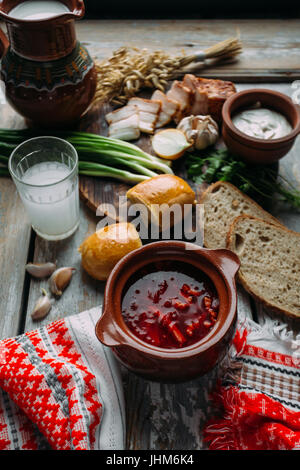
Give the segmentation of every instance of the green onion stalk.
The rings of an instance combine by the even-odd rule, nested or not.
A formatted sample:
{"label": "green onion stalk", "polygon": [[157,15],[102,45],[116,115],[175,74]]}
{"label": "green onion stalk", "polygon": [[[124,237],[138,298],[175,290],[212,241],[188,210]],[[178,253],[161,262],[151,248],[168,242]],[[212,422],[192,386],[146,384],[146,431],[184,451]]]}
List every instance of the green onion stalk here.
{"label": "green onion stalk", "polygon": [[114,178],[123,182],[134,184],[162,173],[169,174],[173,174],[170,163],[159,158],[144,151],[134,144],[120,140],[85,132],[77,131],[58,131],[38,132],[28,129],[19,130],[13,129],[0,129],[0,176],[5,176],[9,175],[8,168],[8,162],[9,156],[16,147],[23,142],[28,139],[39,136],[51,135],[59,137],[67,141],[74,146],[78,154],[79,160],[79,174],[99,177],[97,176]]}

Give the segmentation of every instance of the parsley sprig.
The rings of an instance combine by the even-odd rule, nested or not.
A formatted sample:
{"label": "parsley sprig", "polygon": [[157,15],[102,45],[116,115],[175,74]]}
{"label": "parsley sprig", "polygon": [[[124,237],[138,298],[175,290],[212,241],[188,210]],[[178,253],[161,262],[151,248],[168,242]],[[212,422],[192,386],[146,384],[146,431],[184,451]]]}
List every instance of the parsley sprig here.
{"label": "parsley sprig", "polygon": [[226,149],[216,149],[199,154],[191,154],[187,156],[185,163],[188,177],[196,183],[200,184],[205,183],[212,183],[216,181],[223,181],[230,182],[243,192],[249,195],[255,199],[272,199],[276,193],[278,198],[295,208],[300,209],[300,191],[294,188],[291,183],[281,176],[273,166],[254,165],[250,165],[234,156]]}

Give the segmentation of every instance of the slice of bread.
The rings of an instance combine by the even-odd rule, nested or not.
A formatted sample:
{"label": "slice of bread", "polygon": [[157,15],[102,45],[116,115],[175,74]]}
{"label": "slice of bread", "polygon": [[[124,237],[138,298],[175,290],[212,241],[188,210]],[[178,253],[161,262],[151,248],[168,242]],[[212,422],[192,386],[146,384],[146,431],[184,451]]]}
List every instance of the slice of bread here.
{"label": "slice of bread", "polygon": [[264,220],[246,215],[242,215],[236,218],[231,225],[227,237],[227,248],[235,252],[241,261],[241,265],[238,275],[238,279],[247,291],[255,298],[261,301],[264,305],[278,313],[300,319],[300,233],[292,231],[283,226],[274,225]]}
{"label": "slice of bread", "polygon": [[208,248],[216,249],[217,248],[226,248],[226,239],[229,228],[235,218],[243,214],[251,215],[268,221],[274,224],[282,226],[279,221],[270,214],[264,210],[254,201],[243,193],[230,183],[219,181],[209,186],[200,199],[199,204],[204,204],[204,245]]}

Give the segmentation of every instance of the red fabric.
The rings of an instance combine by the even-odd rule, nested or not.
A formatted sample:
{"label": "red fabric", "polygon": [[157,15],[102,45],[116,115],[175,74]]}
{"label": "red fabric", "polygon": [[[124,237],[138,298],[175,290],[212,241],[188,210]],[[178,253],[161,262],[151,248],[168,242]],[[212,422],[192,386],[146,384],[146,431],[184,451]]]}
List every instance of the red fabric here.
{"label": "red fabric", "polygon": [[289,410],[278,402],[263,394],[257,393],[253,394],[238,390],[238,387],[231,386],[229,387],[222,387],[219,392],[215,397],[216,403],[223,407],[223,417],[220,419],[211,420],[206,426],[204,430],[204,440],[210,442],[209,449],[215,450],[291,450],[300,445],[300,412],[296,412]]}
{"label": "red fabric", "polygon": [[[289,393],[288,389],[292,387],[299,395],[299,364],[293,357],[286,354],[280,354],[262,347],[258,347],[247,343],[247,329],[243,331],[237,331],[233,342],[241,367],[241,377],[243,377],[243,388],[240,380],[235,384],[220,384],[217,392],[213,394],[212,398],[218,410],[218,417],[209,421],[204,428],[203,433],[204,441],[208,442],[210,450],[283,450],[300,449],[300,413],[293,406],[287,407],[274,397]],[[261,393],[260,385],[264,385],[268,388],[269,394]],[[245,373],[243,367],[247,368]]]}
{"label": "red fabric", "polygon": [[[38,445],[38,437],[34,428],[37,427],[53,449],[60,450],[77,449],[75,450],[92,449],[95,441],[95,430],[100,422],[102,404],[100,403],[96,387],[95,377],[88,369],[74,343],[63,319],[44,327],[44,332],[51,347],[47,350],[40,330],[36,330],[16,338],[0,341],[0,386],[8,395],[12,401],[12,409],[17,427],[16,431],[22,438],[22,449],[36,449]],[[8,429],[8,421],[3,396],[0,400],[0,449],[9,449],[11,444]]]}

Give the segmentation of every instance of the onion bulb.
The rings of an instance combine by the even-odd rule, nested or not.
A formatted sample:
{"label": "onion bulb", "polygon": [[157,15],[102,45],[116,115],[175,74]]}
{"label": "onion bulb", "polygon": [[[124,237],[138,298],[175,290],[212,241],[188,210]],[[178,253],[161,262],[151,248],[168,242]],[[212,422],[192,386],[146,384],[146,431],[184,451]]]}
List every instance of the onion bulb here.
{"label": "onion bulb", "polygon": [[187,149],[191,147],[192,144],[188,141],[185,135],[181,130],[171,128],[169,129],[165,129],[158,132],[153,136],[152,141],[152,147],[156,154],[160,157],[169,160],[175,160],[181,157]]}

